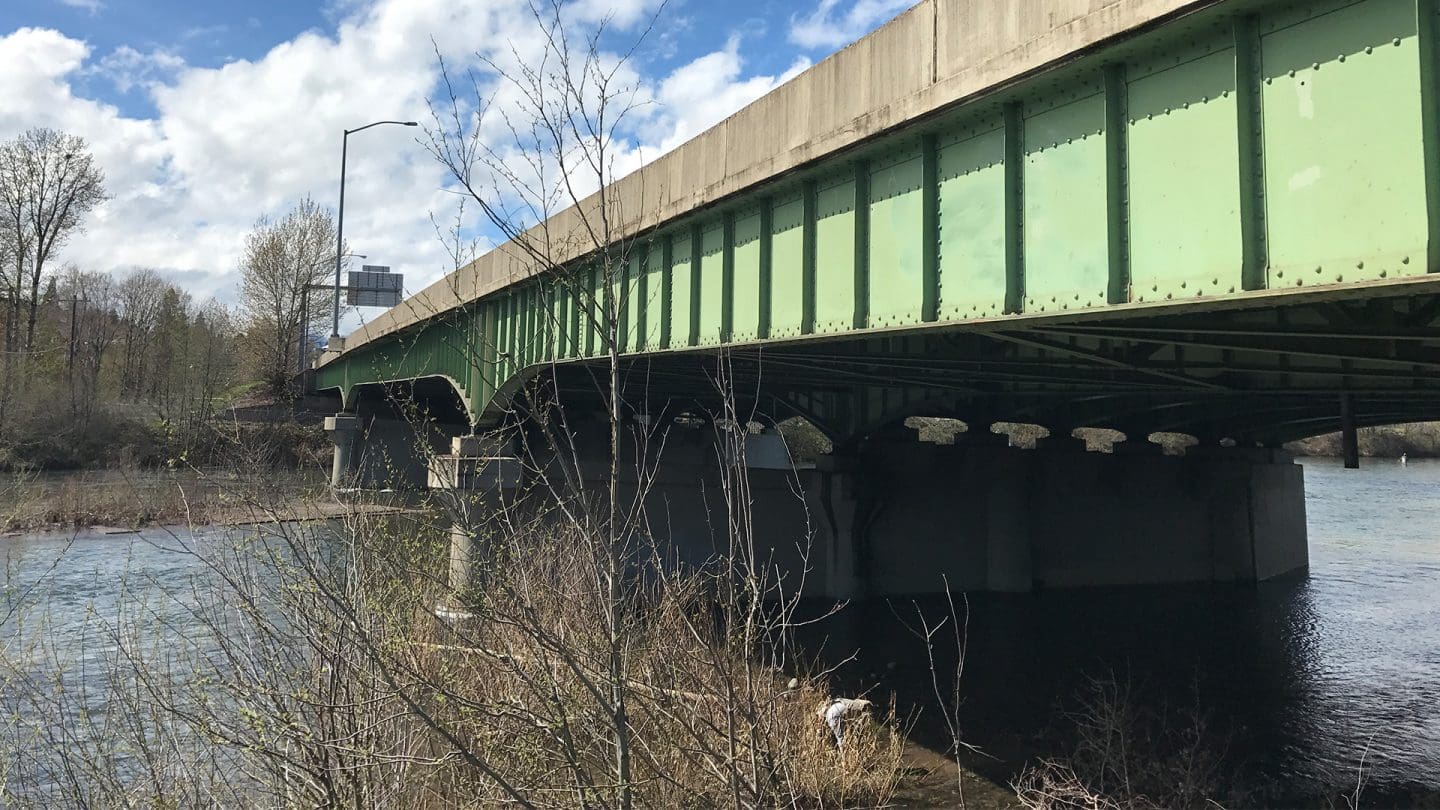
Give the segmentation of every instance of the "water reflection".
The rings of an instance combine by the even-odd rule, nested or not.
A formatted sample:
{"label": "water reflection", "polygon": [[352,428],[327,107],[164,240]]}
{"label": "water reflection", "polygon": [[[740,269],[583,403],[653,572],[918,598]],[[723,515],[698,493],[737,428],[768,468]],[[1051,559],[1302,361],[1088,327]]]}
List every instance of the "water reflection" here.
{"label": "water reflection", "polygon": [[[999,758],[974,762],[998,778],[1007,778],[1024,758],[1065,747],[1055,734],[1057,714],[1072,705],[1090,678],[1111,676],[1130,687],[1137,700],[1169,710],[1199,701],[1214,728],[1230,737],[1230,761],[1268,796],[1312,797],[1329,787],[1352,784],[1364,755],[1372,795],[1408,796],[1414,790],[1440,791],[1440,528],[1440,462],[1378,463],[1356,473],[1326,462],[1307,464],[1307,502],[1311,555],[1310,573],[1260,584],[1046,591],[1028,595],[971,594],[961,716],[966,738]],[[848,690],[899,693],[902,711],[919,711],[918,735],[942,749],[949,738],[937,715],[924,647],[912,632],[918,609],[934,620],[949,613],[943,598],[861,603],[806,633],[806,643],[832,665],[856,656],[839,670]],[[942,632],[936,662],[940,672],[951,672],[955,658],[954,638]]]}

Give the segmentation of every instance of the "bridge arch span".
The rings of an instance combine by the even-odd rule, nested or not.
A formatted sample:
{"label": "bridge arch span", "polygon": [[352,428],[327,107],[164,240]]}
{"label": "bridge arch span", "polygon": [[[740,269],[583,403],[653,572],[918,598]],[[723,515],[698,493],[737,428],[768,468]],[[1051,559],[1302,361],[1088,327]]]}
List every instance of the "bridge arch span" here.
{"label": "bridge arch span", "polygon": [[342,401],[345,411],[371,414],[387,418],[407,419],[416,418],[427,419],[442,423],[472,425],[474,420],[464,389],[447,375],[430,375],[411,379],[358,383],[342,389]]}

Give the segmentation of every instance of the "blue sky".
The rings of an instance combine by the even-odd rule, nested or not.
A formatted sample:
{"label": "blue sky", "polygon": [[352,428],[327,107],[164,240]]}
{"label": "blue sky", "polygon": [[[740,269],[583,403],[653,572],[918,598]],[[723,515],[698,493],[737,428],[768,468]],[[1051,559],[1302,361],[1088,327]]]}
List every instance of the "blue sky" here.
{"label": "blue sky", "polygon": [[[523,16],[523,0],[365,0],[210,2],[199,0],[5,0],[0,3],[0,140],[33,126],[50,126],[85,137],[107,174],[112,199],[87,222],[87,233],[68,246],[63,257],[84,267],[122,274],[137,265],[155,267],[204,297],[234,300],[237,264],[245,235],[259,217],[280,215],[305,194],[331,206],[336,193],[339,131],[380,117],[426,119],[426,100],[437,87],[436,46],[452,66],[467,67],[477,49],[524,51],[534,25]],[[578,29],[586,30],[608,17],[614,49],[630,43],[659,8],[656,25],[634,57],[634,80],[649,102],[632,136],[634,161],[650,161],[907,7],[909,0],[672,0],[661,9],[659,0],[570,0]],[[443,173],[409,129],[379,128],[352,139],[345,231],[354,248],[406,272],[411,292],[442,275],[447,262],[430,218],[445,219],[455,206]]]}

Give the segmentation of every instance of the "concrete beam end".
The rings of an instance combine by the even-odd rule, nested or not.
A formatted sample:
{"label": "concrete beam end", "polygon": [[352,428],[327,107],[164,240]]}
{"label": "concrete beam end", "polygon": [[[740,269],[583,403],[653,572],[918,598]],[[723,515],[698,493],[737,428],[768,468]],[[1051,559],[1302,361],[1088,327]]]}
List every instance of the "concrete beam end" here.
{"label": "concrete beam end", "polygon": [[327,432],[345,432],[356,431],[360,429],[361,423],[359,417],[347,415],[337,415],[324,418],[323,429]]}

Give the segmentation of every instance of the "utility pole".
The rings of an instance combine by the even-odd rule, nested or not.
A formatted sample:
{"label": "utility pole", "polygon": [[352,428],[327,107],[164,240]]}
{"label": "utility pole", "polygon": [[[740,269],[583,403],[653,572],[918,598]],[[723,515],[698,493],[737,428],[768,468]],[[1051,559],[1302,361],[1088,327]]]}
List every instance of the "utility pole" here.
{"label": "utility pole", "polygon": [[76,327],[77,315],[77,308],[79,297],[72,294],[70,301],[70,325],[69,348],[67,362],[67,374],[73,387],[73,368],[76,351],[76,341],[77,331]]}

